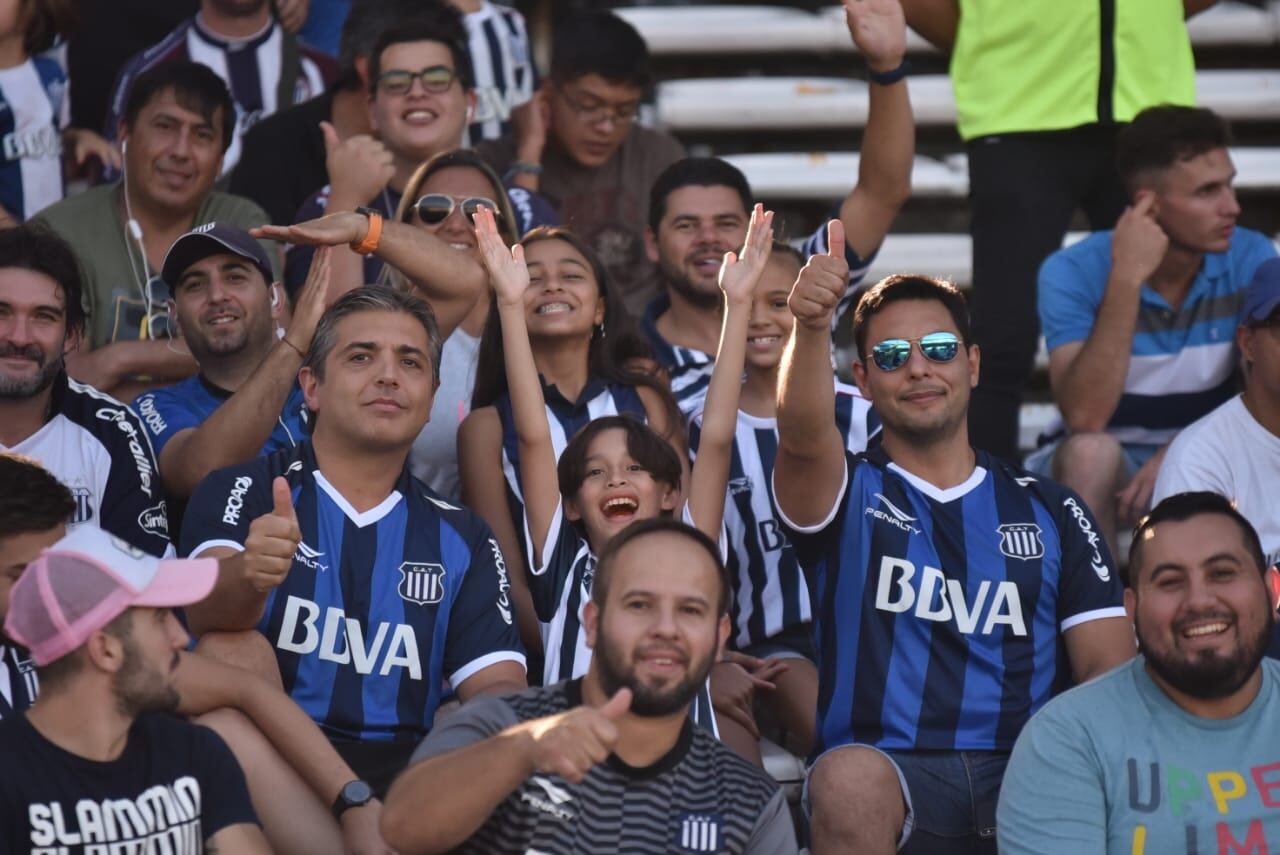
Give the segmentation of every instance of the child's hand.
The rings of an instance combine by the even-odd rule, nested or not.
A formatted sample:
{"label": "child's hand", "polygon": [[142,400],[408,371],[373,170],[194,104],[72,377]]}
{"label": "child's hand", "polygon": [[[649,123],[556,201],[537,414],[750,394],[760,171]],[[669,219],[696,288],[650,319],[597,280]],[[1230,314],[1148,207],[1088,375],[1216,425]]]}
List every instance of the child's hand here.
{"label": "child's hand", "polygon": [[489,275],[498,303],[508,305],[523,305],[524,295],[529,286],[530,279],[521,244],[517,243],[508,250],[498,232],[493,212],[487,208],[481,207],[476,210],[475,218],[477,242],[482,262]]}
{"label": "child's hand", "polygon": [[756,285],[763,272],[772,249],[773,235],[773,211],[764,211],[763,206],[757,203],[753,208],[741,257],[730,251],[725,254],[719,277],[719,285],[728,303],[750,304]]}

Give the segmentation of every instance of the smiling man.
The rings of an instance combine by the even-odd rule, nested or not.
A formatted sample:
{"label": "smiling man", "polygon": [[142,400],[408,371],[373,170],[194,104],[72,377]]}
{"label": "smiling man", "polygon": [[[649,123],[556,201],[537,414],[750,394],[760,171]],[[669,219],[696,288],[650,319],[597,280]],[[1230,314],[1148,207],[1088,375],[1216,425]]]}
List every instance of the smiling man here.
{"label": "smiling man", "polygon": [[1008,753],[1026,720],[1063,684],[1092,678],[1133,656],[1132,633],[1122,607],[1120,582],[1087,510],[1075,494],[970,446],[967,425],[970,391],[978,382],[980,353],[970,342],[968,313],[962,294],[950,283],[918,276],[890,276],[863,294],[854,314],[855,380],[882,420],[881,443],[859,455],[847,450],[835,418],[830,317],[846,290],[848,273],[836,228],[830,255],[810,257],[788,300],[797,321],[783,357],[778,389],[778,446],[773,475],[778,510],[810,587],[819,678],[817,734],[804,800],[812,815],[813,853],[995,852],[995,808]]}
{"label": "smiling man", "polygon": [[[149,385],[182,379],[195,372],[195,363],[183,346],[173,343],[164,305],[170,294],[159,274],[166,253],[176,239],[196,226],[215,221],[243,228],[264,224],[267,215],[250,201],[213,190],[232,131],[234,109],[225,84],[206,66],[185,62],[164,64],[138,77],[129,92],[120,126],[124,165],[122,181],[97,187],[47,208],[35,218],[48,224],[72,245],[80,264],[86,289],[87,333],[79,351],[68,362],[73,377],[129,400],[143,389],[131,381],[141,378]],[[278,268],[277,247],[267,241],[263,247],[273,269]]]}
{"label": "smiling man", "polygon": [[728,638],[728,583],[717,545],[696,529],[667,518],[636,522],[614,537],[601,553],[583,620],[594,655],[584,677],[514,695],[472,703],[450,717],[421,744],[412,766],[389,795],[382,825],[387,842],[405,852],[726,852],[753,855],[787,855],[797,850],[786,802],[776,783],[690,720],[689,707]]}
{"label": "smiling man", "polygon": [[1270,238],[1235,225],[1241,211],[1232,185],[1236,173],[1227,147],[1231,141],[1225,121],[1208,110],[1164,105],[1142,111],[1118,137],[1117,164],[1132,202],[1112,230],[1098,233],[1049,257],[1040,269],[1039,312],[1049,354],[1050,383],[1064,423],[1054,439],[1027,458],[1027,469],[1053,477],[1082,494],[1113,548],[1118,525],[1135,521],[1149,506],[1159,468],[1172,438],[1182,429],[1232,397],[1237,387],[1238,353],[1234,341],[1246,289],[1258,265],[1277,254]]}
{"label": "smiling man", "polygon": [[1280,593],[1280,574],[1264,562],[1257,532],[1226,498],[1212,492],[1170,495],[1137,525],[1131,554],[1126,607],[1135,624],[1141,655],[1130,663],[1047,704],[1022,731],[1009,764],[999,808],[999,851],[1013,855],[1049,852],[1071,855],[1107,853],[1262,852],[1280,836],[1275,790],[1280,758],[1274,725],[1280,713],[1280,662],[1264,658]]}
{"label": "smiling man", "polygon": [[430,308],[423,301],[380,285],[344,294],[321,318],[299,376],[306,405],[313,416],[311,440],[252,462],[215,471],[200,485],[188,506],[181,541],[185,553],[221,559],[218,581],[209,598],[187,610],[193,631],[258,629],[273,646],[285,689],[320,726],[355,771],[381,794],[406,762],[414,745],[430,730],[447,684],[464,702],[481,693],[524,688],[524,659],[513,623],[505,564],[488,528],[470,512],[447,503],[411,475],[406,463],[412,443],[426,422],[439,376],[440,337]]}

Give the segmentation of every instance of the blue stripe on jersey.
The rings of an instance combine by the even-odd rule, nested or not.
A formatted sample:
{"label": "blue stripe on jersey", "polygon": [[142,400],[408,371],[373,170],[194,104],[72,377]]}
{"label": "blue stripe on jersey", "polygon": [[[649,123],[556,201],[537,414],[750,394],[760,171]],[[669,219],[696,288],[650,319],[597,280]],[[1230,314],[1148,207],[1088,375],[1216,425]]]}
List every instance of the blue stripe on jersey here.
{"label": "blue stripe on jersey", "polygon": [[1072,595],[1064,594],[1066,537],[1074,538],[1076,555],[1084,548],[1083,524],[1074,527],[1064,514],[1071,494],[980,453],[973,482],[952,492],[928,494],[891,466],[878,444],[863,456],[848,456],[850,481],[834,521],[822,532],[792,532],[799,559],[809,574],[819,661],[819,750],[851,742],[870,743],[883,748],[917,750],[1009,750],[1027,719],[1047,701],[1059,676],[1062,649],[1059,628],[1062,617],[1118,606],[1118,585],[1102,573],[1087,584],[1088,563],[1073,567]]}
{"label": "blue stripe on jersey", "polygon": [[[257,54],[257,46],[273,32],[269,28],[263,39],[241,46],[234,50],[224,50],[228,76],[228,85],[233,101],[238,108],[238,115],[251,114],[262,111],[264,107],[262,85]],[[283,109],[289,105],[282,105],[279,109]]]}

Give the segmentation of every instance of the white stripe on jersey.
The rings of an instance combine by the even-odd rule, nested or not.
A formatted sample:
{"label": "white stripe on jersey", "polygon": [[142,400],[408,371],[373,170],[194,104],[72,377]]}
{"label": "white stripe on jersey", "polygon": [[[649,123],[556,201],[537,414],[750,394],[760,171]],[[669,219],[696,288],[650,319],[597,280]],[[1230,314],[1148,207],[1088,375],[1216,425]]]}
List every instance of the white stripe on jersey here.
{"label": "white stripe on jersey", "polygon": [[[548,405],[544,405],[545,412],[551,436],[552,447],[557,463],[570,438],[566,433],[564,426],[557,417],[553,409]],[[611,392],[607,389],[586,403],[590,421],[606,416],[619,415]],[[504,445],[502,456],[503,471],[508,485],[523,507],[524,500],[518,483],[516,469],[509,457]],[[526,555],[531,555],[526,543]]]}
{"label": "white stripe on jersey", "polygon": [[[10,109],[14,128],[3,140],[3,161],[18,161],[23,210],[9,212],[19,220],[25,220],[49,205],[62,199],[63,191],[59,116],[55,116],[49,95],[33,62],[29,59],[20,65],[0,71],[1,103]],[[64,91],[62,99],[64,106],[68,100]]]}
{"label": "white stripe on jersey", "polygon": [[[479,10],[465,16],[477,101],[473,119],[468,128],[469,144],[473,145],[483,139],[494,139],[502,135],[504,123],[509,122],[512,110],[530,100],[533,94],[534,70],[531,60],[528,36],[523,16],[513,8],[497,7],[484,0]],[[498,55],[494,56],[493,47],[496,42]]]}

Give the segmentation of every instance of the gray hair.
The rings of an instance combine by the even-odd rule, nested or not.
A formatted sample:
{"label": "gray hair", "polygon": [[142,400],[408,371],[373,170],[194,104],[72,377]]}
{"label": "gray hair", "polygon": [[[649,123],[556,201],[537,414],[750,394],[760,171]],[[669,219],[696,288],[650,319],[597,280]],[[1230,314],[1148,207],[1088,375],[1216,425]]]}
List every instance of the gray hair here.
{"label": "gray hair", "polygon": [[440,363],[443,344],[434,312],[429,304],[413,294],[398,291],[389,286],[373,284],[349,291],[330,306],[319,321],[303,363],[320,381],[324,381],[324,364],[337,343],[336,327],[343,318],[360,312],[383,311],[404,313],[411,316],[421,324],[427,334],[429,355],[435,389],[440,386]]}

